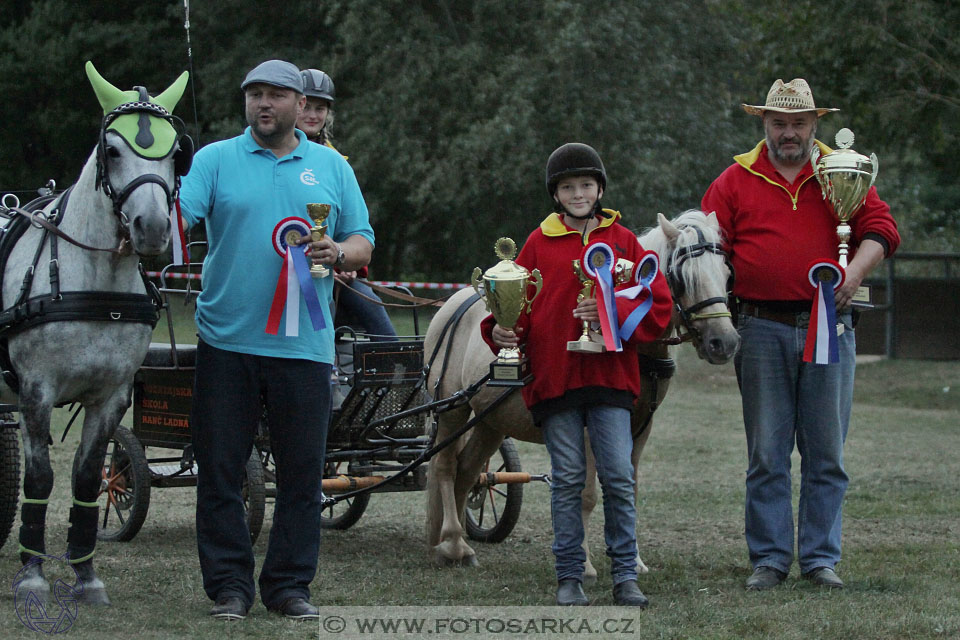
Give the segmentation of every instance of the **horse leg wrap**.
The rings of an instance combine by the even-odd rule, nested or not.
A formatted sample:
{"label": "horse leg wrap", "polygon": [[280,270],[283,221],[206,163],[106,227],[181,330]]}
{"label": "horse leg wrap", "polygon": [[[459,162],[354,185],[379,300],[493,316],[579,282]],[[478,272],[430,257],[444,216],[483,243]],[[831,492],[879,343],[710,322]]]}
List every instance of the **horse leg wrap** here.
{"label": "horse leg wrap", "polygon": [[34,557],[46,555],[45,546],[45,519],[48,500],[38,500],[24,499],[21,509],[21,526],[19,531],[20,553],[21,563],[26,564]]}
{"label": "horse leg wrap", "polygon": [[70,512],[70,521],[71,525],[68,530],[67,541],[67,551],[70,563],[76,564],[89,560],[94,554],[96,542],[99,509],[97,503],[81,503],[75,499]]}

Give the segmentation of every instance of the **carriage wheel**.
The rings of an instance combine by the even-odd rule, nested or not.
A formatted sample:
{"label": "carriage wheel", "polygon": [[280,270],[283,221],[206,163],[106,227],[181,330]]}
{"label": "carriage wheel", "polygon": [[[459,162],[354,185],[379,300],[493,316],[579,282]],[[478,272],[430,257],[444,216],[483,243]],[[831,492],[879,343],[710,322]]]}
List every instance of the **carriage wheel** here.
{"label": "carriage wheel", "polygon": [[263,525],[265,510],[266,493],[264,467],[256,448],[245,466],[245,476],[242,489],[245,511],[245,519],[251,538],[251,542],[256,542]]}
{"label": "carriage wheel", "polygon": [[17,422],[12,420],[12,416],[3,416],[0,422],[0,549],[3,546],[17,517],[17,510],[20,487],[20,463]]}
{"label": "carriage wheel", "polygon": [[[465,518],[466,531],[470,539],[481,542],[501,543],[512,531],[519,519],[522,504],[523,484],[515,484],[482,486],[478,483],[470,492],[467,498]],[[522,470],[519,455],[515,444],[510,438],[506,438],[484,467],[481,472],[518,472]]]}
{"label": "carriage wheel", "polygon": [[127,428],[119,426],[108,443],[102,474],[101,490],[98,498],[101,508],[97,538],[106,541],[130,541],[136,536],[145,521],[150,501],[150,472],[143,448],[134,434]]}
{"label": "carriage wheel", "polygon": [[[351,527],[360,519],[368,505],[371,493],[367,492],[339,502],[331,507],[324,509],[321,514],[321,529],[345,530]],[[327,463],[325,477],[335,477],[343,472],[339,469],[342,463]]]}

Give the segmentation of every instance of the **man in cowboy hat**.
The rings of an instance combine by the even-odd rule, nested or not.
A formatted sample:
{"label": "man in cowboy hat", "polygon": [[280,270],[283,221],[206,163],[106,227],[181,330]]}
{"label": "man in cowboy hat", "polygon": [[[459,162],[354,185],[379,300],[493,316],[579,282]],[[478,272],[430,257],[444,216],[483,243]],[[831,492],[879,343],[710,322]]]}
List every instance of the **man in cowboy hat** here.
{"label": "man in cowboy hat", "polygon": [[852,258],[845,270],[845,279],[834,293],[839,361],[828,364],[804,363],[804,347],[815,290],[808,275],[811,264],[838,259],[837,221],[825,201],[809,160],[815,144],[824,155],[832,150],[814,138],[819,118],[837,109],[817,108],[807,81],[798,78],[786,83],[778,79],[771,87],[764,106],[742,105],[746,112],[762,118],[765,139],[740,156],[711,185],[702,199],[703,211],[716,211],[736,276],[734,290],[739,306],[738,328],[743,342],[734,364],[740,386],[748,456],[745,510],[745,532],[753,574],[745,581],[747,590],[772,589],[787,577],[794,558],[794,530],[791,491],[790,459],[795,443],[802,459],[797,535],[800,573],[816,584],[837,589],[844,585],[834,570],[841,557],[841,507],[848,480],[843,465],[843,445],[847,433],[852,402],[856,347],[850,302],[864,277],[885,257],[896,251],[900,238],[889,208],[871,186],[862,209],[852,218]]}

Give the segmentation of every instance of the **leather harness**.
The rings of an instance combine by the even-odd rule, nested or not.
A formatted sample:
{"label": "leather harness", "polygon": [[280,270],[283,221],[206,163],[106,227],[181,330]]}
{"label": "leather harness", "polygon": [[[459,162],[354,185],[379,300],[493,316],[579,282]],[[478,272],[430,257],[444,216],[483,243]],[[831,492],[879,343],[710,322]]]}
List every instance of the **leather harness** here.
{"label": "leather harness", "polygon": [[[163,304],[159,291],[148,279],[141,262],[138,266],[147,294],[94,291],[60,291],[57,238],[67,236],[51,231],[50,227],[57,228],[64,216],[72,189],[71,187],[57,197],[58,201],[45,220],[39,225],[42,229],[32,265],[27,269],[17,300],[8,308],[2,300],[2,284],[7,262],[15,246],[32,222],[39,220],[39,215],[32,218],[22,214],[30,212],[39,212],[57,196],[49,195],[38,198],[29,203],[0,230],[0,306],[3,310],[0,314],[0,367],[4,381],[14,392],[19,393],[19,381],[9,356],[8,341],[10,336],[47,322],[79,321],[109,321],[141,323],[155,327]],[[29,297],[44,243],[49,238],[50,252],[50,293]]]}

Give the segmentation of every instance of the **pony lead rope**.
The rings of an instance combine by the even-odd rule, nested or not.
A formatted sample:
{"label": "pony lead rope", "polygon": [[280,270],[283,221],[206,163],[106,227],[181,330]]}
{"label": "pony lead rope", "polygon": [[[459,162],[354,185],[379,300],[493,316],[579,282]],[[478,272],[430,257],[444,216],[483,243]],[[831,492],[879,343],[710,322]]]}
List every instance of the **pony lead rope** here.
{"label": "pony lead rope", "polygon": [[273,245],[278,254],[284,259],[269,314],[265,332],[272,335],[278,335],[280,322],[286,307],[285,336],[296,338],[299,334],[299,297],[303,294],[313,329],[318,331],[326,327],[322,310],[305,255],[306,248],[294,244],[301,236],[310,236],[310,226],[303,220],[296,217],[289,217],[280,221],[275,227],[273,233]]}
{"label": "pony lead rope", "polygon": [[836,315],[834,291],[844,283],[845,272],[837,262],[827,260],[812,263],[808,269],[808,279],[816,291],[812,305],[803,358],[804,362],[826,365],[839,362],[839,355],[836,324]]}

